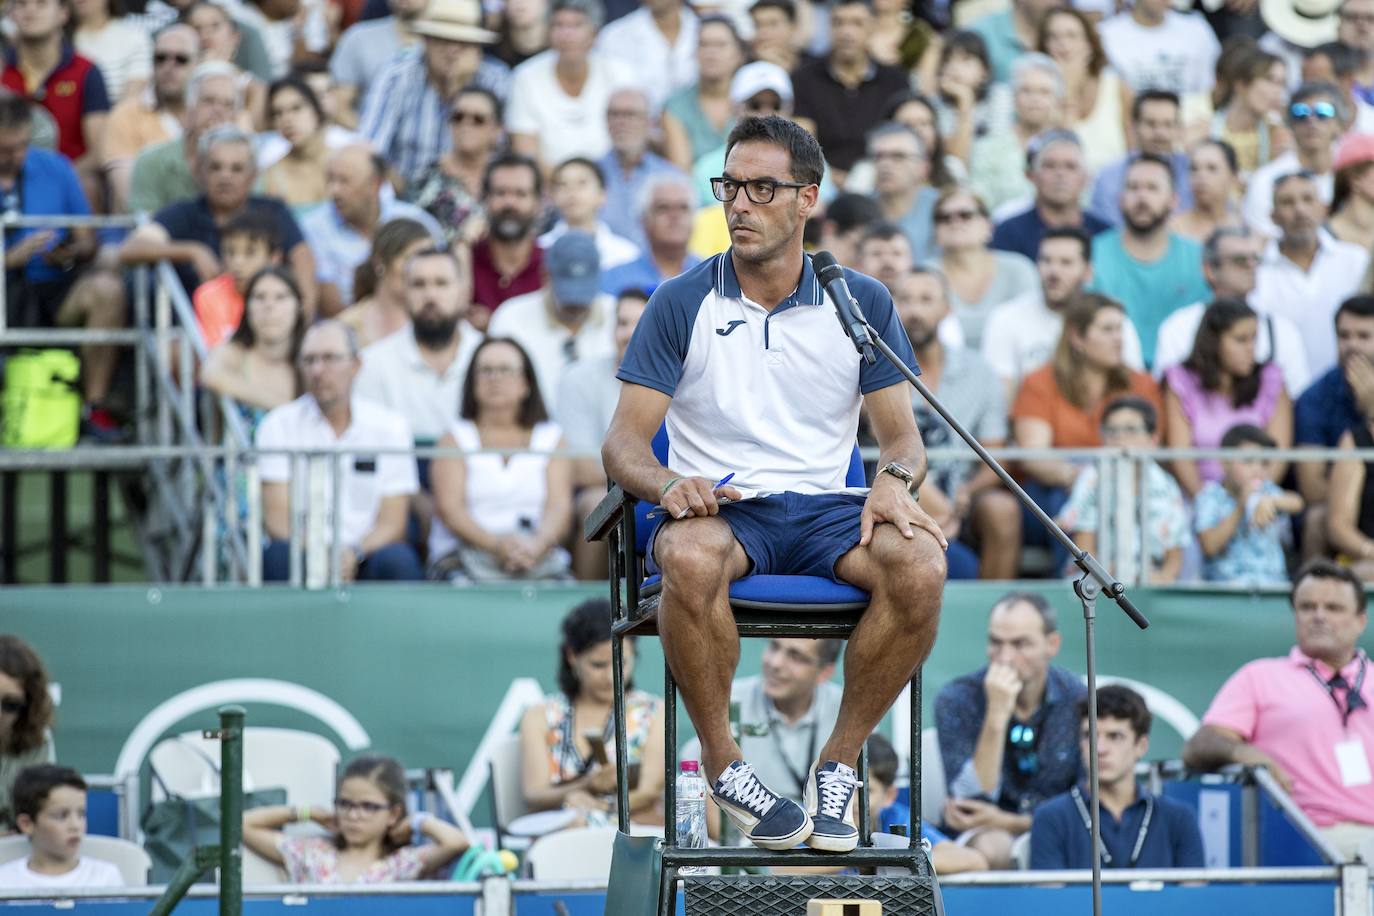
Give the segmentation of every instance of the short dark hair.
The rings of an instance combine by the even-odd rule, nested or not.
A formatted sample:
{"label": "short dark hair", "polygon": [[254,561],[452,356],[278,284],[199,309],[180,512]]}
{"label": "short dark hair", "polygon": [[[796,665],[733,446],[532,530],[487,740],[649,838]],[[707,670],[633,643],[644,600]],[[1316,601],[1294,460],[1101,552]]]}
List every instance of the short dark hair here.
{"label": "short dark hair", "polygon": [[[1148,736],[1152,725],[1152,715],[1141,694],[1123,685],[1111,684],[1098,688],[1096,706],[1098,719],[1111,718],[1128,722],[1137,739]],[[1080,722],[1087,721],[1089,698],[1085,697],[1077,703],[1078,714]]]}
{"label": "short dark hair", "polygon": [[825,207],[824,218],[835,226],[836,230],[843,233],[866,227],[882,219],[882,211],[876,200],[869,196],[848,192],[842,192],[834,197]]}
{"label": "short dark hair", "polygon": [[1031,591],[1011,591],[1000,597],[994,604],[989,612],[989,618],[999,610],[1023,603],[1030,605],[1042,619],[1043,632],[1047,635],[1057,632],[1057,613],[1046,597],[1042,593]]}
{"label": "short dark hair", "polygon": [[533,159],[527,156],[511,152],[505,152],[496,156],[488,162],[483,174],[482,183],[482,197],[490,195],[490,185],[492,176],[497,170],[516,168],[527,169],[534,179],[534,190],[536,197],[542,197],[543,191],[543,180],[539,166]]}
{"label": "short dark hair", "polygon": [[771,8],[781,10],[790,21],[795,23],[797,19],[797,8],[793,0],[757,0],[749,8],[748,12],[752,14],[759,10]]}
{"label": "short dark hair", "polygon": [[1172,163],[1163,157],[1155,154],[1142,152],[1131,157],[1126,168],[1126,174],[1141,164],[1151,164],[1156,165],[1163,169],[1167,176],[1171,188],[1175,186],[1175,177]]}
{"label": "short dark hair", "polygon": [[1320,44],[1308,50],[1304,55],[1304,59],[1308,59],[1318,56],[1323,56],[1327,58],[1331,65],[1333,73],[1337,78],[1343,78],[1358,71],[1362,64],[1363,54],[1351,46],[1338,41],[1332,41]]}
{"label": "short dark hair", "polygon": [[613,297],[617,300],[628,298],[647,303],[651,297],[651,293],[644,288],[635,286],[622,289]]}
{"label": "short dark hair", "polygon": [[488,88],[470,83],[458,90],[453,99],[454,103],[465,96],[472,95],[483,97],[491,103],[497,123],[502,122],[504,107],[500,98]]}
{"label": "short dark hair", "polygon": [[1362,318],[1374,318],[1374,295],[1364,294],[1359,294],[1348,298],[1341,303],[1335,314],[1335,321],[1339,322],[1342,315],[1348,314]]}
{"label": "short dark hair", "polygon": [[60,787],[70,787],[84,792],[89,788],[78,771],[69,767],[45,763],[26,767],[17,775],[11,791],[13,815],[16,821],[19,815],[27,815],[32,819],[36,818],[54,789]]}
{"label": "short dark hair", "polygon": [[557,176],[570,166],[581,166],[591,171],[600,187],[604,190],[606,186],[605,174],[601,166],[589,158],[582,156],[573,156],[562,161],[554,168],[551,174],[551,180],[557,181]]}
{"label": "short dark hair", "polygon": [[28,127],[31,123],[31,106],[29,100],[10,91],[2,91],[0,95],[0,129],[14,129],[20,127]]}
{"label": "short dark hair", "polygon": [[1069,226],[1047,228],[1041,240],[1039,247],[1043,249],[1045,243],[1051,240],[1060,239],[1072,240],[1079,244],[1085,262],[1091,261],[1092,247],[1092,240],[1088,233],[1080,227]]}
{"label": "short dark hair", "polygon": [[1152,403],[1146,399],[1136,395],[1127,395],[1113,398],[1103,409],[1100,425],[1105,426],[1111,416],[1118,412],[1125,410],[1135,411],[1141,416],[1147,431],[1152,435],[1156,432],[1158,424],[1158,412]]}
{"label": "short dark hair", "polygon": [[871,778],[880,782],[889,787],[895,784],[899,762],[897,753],[890,741],[880,733],[875,732],[866,740],[867,762],[868,772]]}
{"label": "short dark hair", "polygon": [[844,640],[831,638],[817,640],[818,655],[823,666],[834,664],[838,661],[844,644]]}
{"label": "short dark hair", "polygon": [[460,412],[460,418],[476,421],[478,414],[476,398],[477,359],[484,349],[496,344],[506,344],[514,347],[520,355],[522,366],[522,374],[528,388],[528,393],[520,407],[517,420],[524,428],[532,428],[538,423],[547,420],[549,416],[539,386],[533,363],[526,349],[514,339],[503,337],[485,337],[473,352],[463,387]]}
{"label": "short dark hair", "polygon": [[1238,424],[1229,428],[1222,437],[1219,444],[1221,448],[1228,449],[1237,448],[1243,445],[1255,445],[1265,448],[1272,449],[1276,447],[1276,442],[1264,429],[1252,424]]}
{"label": "short dark hair", "polygon": [[726,146],[726,157],[736,144],[747,142],[760,142],[772,144],[789,153],[791,180],[819,185],[824,177],[825,161],[820,145],[812,134],[792,121],[775,115],[764,117],[746,117],[739,120],[728,136]]}
{"label": "short dark hair", "polygon": [[278,253],[282,252],[282,242],[280,229],[275,221],[268,217],[264,211],[251,208],[247,208],[229,220],[220,232],[221,244],[230,237],[245,236],[251,240],[265,242],[270,252]]}
{"label": "short dark hair", "polygon": [[860,238],[860,245],[873,240],[886,241],[899,237],[905,237],[905,232],[898,224],[885,220],[880,220],[867,226]]}
{"label": "short dark hair", "polygon": [[1353,589],[1356,600],[1356,613],[1361,614],[1366,613],[1366,591],[1363,581],[1349,568],[1327,559],[1318,557],[1304,564],[1293,574],[1289,598],[1290,606],[1295,607],[1296,590],[1306,578],[1337,580],[1346,583]]}
{"label": "short dark hair", "polygon": [[1152,102],[1165,102],[1173,105],[1176,110],[1181,109],[1181,102],[1180,97],[1176,92],[1160,89],[1148,89],[1136,95],[1132,103],[1131,110],[1131,119],[1133,123],[1140,121],[1143,115],[1144,106]]}
{"label": "short dark hair", "polygon": [[1207,137],[1198,141],[1193,145],[1190,157],[1199,150],[1210,147],[1215,148],[1221,152],[1229,170],[1234,175],[1239,172],[1239,160],[1234,146],[1224,139],[1213,137]]}
{"label": "short dark hair", "polygon": [[318,122],[317,129],[324,129],[327,120],[322,103],[301,73],[291,72],[274,81],[268,86],[267,97],[268,116],[270,120],[271,103],[280,92],[290,90],[297,92],[315,113]]}

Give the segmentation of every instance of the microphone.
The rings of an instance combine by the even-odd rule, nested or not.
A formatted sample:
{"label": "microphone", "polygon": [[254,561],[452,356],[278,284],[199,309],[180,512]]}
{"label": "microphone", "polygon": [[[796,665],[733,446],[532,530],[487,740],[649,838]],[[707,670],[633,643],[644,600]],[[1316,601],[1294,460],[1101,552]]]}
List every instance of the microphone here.
{"label": "microphone", "polygon": [[813,270],[835,306],[838,320],[858,352],[869,366],[876,363],[873,344],[860,308],[850,292],[841,267],[834,256],[829,251],[819,251],[812,256]]}

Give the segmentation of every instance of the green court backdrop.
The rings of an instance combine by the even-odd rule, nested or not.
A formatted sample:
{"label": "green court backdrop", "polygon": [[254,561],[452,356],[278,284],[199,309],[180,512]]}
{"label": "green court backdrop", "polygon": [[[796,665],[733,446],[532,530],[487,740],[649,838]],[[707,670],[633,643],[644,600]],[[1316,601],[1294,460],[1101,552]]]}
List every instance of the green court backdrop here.
{"label": "green court backdrop", "polygon": [[[88,773],[112,773],[127,738],[161,705],[173,716],[157,734],[212,726],[215,708],[249,680],[268,702],[248,702],[249,724],[305,728],[329,735],[350,756],[341,720],[360,726],[373,750],[398,756],[407,767],[445,766],[461,774],[513,679],[534,676],[546,690],[553,690],[560,618],[578,600],[606,594],[604,585],[462,588],[361,586],[340,592],[326,591],[113,587],[0,589],[0,631],[17,633],[38,648],[61,692],[55,738],[59,759]],[[1285,653],[1292,643],[1292,621],[1285,594],[1139,589],[1132,594],[1154,625],[1140,632],[1109,602],[1098,606],[1099,672],[1146,682],[1200,716],[1221,681],[1248,659]],[[946,591],[939,636],[925,673],[926,725],[935,691],[950,678],[982,664],[987,610],[1008,584],[952,584]],[[1058,660],[1074,672],[1084,672],[1082,618],[1068,582],[1019,585],[1047,594],[1058,609],[1065,644]],[[657,643],[640,639],[637,685],[661,694],[663,663]],[[1177,756],[1180,737],[1162,724],[1156,727],[1151,757]],[[757,673],[763,643],[747,641],[740,674]]]}

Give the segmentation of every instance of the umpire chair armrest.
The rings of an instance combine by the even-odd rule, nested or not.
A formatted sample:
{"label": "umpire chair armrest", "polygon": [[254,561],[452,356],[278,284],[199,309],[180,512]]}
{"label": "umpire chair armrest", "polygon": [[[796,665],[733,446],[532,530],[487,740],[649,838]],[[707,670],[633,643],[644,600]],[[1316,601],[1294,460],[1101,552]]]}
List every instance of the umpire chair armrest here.
{"label": "umpire chair armrest", "polygon": [[627,512],[633,512],[635,498],[626,492],[617,484],[612,484],[608,492],[587,517],[584,522],[584,537],[587,542],[594,542],[606,540],[612,530],[619,525]]}

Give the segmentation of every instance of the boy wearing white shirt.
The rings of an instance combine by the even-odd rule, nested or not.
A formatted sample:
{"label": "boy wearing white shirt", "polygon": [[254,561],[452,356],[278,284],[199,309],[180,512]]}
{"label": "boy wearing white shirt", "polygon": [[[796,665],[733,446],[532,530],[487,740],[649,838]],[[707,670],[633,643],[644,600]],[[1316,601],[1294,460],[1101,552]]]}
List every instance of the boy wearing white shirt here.
{"label": "boy wearing white shirt", "polygon": [[74,769],[50,764],[41,764],[22,769],[15,782],[12,792],[16,826],[30,841],[30,855],[0,865],[0,890],[63,889],[81,887],[121,887],[125,883],[117,868],[109,862],[80,857],[80,847],[86,832],[86,783]]}

